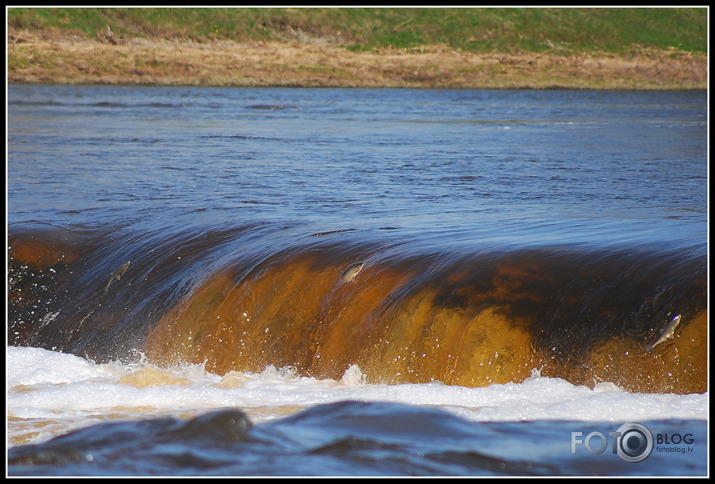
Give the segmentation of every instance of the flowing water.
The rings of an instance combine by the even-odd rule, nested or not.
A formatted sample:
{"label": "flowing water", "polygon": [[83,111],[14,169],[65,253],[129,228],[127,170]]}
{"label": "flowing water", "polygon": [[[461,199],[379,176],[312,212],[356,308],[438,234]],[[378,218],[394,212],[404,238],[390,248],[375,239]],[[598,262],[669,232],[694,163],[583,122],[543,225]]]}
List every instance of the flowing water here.
{"label": "flowing water", "polygon": [[[87,86],[8,86],[8,473],[14,475],[703,475],[707,474],[707,92],[497,91],[175,88]],[[651,447],[630,449],[632,438]]]}

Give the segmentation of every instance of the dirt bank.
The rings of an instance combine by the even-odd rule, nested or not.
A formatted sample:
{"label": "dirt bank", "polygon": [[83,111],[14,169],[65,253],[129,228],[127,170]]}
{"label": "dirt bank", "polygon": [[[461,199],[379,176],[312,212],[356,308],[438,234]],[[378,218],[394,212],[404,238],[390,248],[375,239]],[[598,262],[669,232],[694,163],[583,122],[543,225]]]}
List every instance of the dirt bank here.
{"label": "dirt bank", "polygon": [[137,39],[111,39],[53,38],[25,32],[11,32],[8,38],[8,83],[115,84],[222,86],[362,87],[467,88],[692,89],[707,89],[707,57],[677,50],[656,51],[643,49],[628,57],[610,54],[578,55],[555,48],[546,53],[474,54],[437,45],[421,48],[357,53],[331,44],[261,42],[246,44],[223,41],[200,43]]}

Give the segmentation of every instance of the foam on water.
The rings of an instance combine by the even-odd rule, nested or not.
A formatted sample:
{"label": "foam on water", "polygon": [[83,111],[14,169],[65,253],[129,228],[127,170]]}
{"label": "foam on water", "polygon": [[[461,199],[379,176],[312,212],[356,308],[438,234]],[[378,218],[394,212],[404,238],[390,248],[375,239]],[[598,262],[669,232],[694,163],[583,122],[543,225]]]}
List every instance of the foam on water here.
{"label": "foam on water", "polygon": [[708,411],[708,393],[686,395],[629,393],[610,383],[601,382],[591,387],[574,385],[562,379],[541,377],[535,369],[532,377],[521,383],[495,384],[486,387],[472,388],[445,385],[439,382],[394,385],[365,383],[365,377],[357,366],[348,367],[341,380],[321,379],[299,376],[290,368],[279,369],[270,366],[260,373],[231,372],[223,377],[206,371],[202,365],[187,365],[165,369],[144,362],[129,364],[117,362],[98,364],[79,357],[38,348],[7,347],[8,445],[40,442],[68,431],[110,419],[137,419],[168,415],[183,417],[193,416],[216,408],[235,407],[245,411],[255,424],[286,416],[316,405],[347,400],[400,403],[421,406],[434,406],[473,421],[567,420],[597,422],[637,421],[667,419],[707,420]]}

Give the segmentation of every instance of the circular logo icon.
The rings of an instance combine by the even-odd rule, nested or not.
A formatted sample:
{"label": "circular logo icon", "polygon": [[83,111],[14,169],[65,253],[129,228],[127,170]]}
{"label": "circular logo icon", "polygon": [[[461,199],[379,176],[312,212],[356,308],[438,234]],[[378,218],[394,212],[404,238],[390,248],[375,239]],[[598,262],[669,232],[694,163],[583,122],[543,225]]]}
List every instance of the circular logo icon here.
{"label": "circular logo icon", "polygon": [[653,439],[652,434],[646,426],[638,423],[628,423],[621,426],[618,430],[619,435],[616,442],[617,452],[620,457],[626,461],[634,463],[642,461],[650,455],[653,449]]}

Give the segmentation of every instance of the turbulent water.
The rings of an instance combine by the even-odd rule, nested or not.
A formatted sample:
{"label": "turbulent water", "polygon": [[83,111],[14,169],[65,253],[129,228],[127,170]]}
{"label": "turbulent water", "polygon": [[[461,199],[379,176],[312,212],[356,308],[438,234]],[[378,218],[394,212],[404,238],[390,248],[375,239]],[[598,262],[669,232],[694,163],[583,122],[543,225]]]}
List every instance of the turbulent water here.
{"label": "turbulent water", "polygon": [[[8,90],[8,383],[9,475],[702,475],[707,473],[707,95],[703,92],[478,91],[157,88],[82,86],[10,86]],[[636,445],[639,462],[628,461],[629,442],[650,442],[648,453]],[[625,424],[645,425],[649,431],[626,429]]]}

